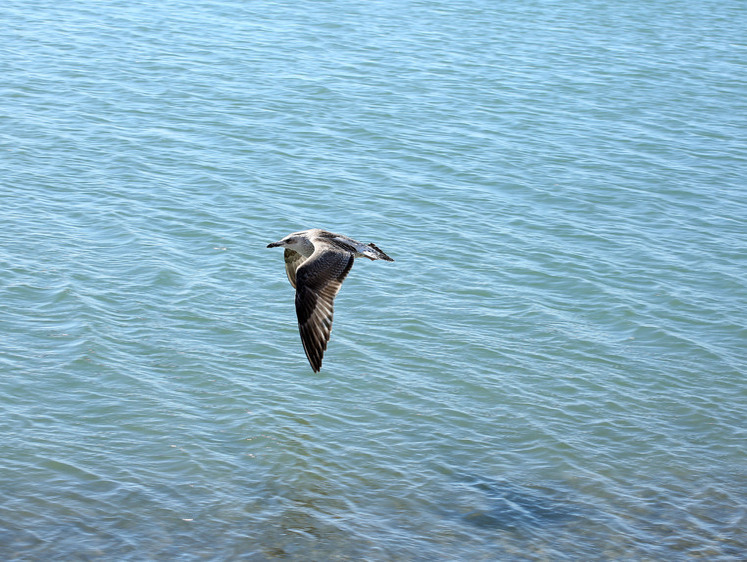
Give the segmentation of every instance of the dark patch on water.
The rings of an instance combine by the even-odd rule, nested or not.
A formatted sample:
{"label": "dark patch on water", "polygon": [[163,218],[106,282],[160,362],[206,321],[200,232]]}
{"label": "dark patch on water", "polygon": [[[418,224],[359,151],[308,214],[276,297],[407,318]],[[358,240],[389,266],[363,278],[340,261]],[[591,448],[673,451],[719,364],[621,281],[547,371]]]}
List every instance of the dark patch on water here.
{"label": "dark patch on water", "polygon": [[479,477],[465,477],[460,481],[463,485],[482,493],[474,496],[481,506],[460,516],[465,523],[484,529],[491,529],[513,531],[528,527],[536,527],[569,522],[579,518],[579,509],[567,498],[562,497],[562,493],[557,490],[530,487],[504,480],[498,480]]}

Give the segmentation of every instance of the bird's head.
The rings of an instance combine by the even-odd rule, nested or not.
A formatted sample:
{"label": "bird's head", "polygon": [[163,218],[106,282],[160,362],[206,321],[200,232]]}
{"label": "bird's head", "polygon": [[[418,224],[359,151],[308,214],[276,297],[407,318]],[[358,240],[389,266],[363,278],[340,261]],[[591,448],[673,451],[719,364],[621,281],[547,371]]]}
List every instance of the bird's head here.
{"label": "bird's head", "polygon": [[309,251],[313,252],[313,245],[303,233],[293,233],[276,242],[271,243],[267,245],[268,248],[281,247],[293,250],[304,255],[311,253]]}

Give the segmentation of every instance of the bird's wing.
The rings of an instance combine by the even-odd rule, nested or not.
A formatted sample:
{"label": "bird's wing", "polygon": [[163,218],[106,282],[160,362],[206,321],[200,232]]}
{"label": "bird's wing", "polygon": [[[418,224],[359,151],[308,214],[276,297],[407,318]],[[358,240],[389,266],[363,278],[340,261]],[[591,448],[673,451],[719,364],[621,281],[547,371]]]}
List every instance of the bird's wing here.
{"label": "bird's wing", "polygon": [[296,289],[296,270],[307,260],[300,253],[286,248],[284,252],[285,265],[288,278],[292,286]]}
{"label": "bird's wing", "polygon": [[321,367],[323,355],[330,337],[333,319],[333,302],[354,262],[354,254],[337,251],[326,245],[318,245],[314,253],[295,271],[296,283],[296,293],[295,302],[300,334],[305,352],[314,372],[318,372]]}

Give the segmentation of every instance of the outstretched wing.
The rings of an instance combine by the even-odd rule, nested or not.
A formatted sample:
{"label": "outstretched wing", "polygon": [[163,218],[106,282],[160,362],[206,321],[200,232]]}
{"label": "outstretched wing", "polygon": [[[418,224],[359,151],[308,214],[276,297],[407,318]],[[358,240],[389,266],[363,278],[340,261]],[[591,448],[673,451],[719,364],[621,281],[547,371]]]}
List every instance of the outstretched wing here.
{"label": "outstretched wing", "polygon": [[296,288],[296,271],[306,259],[302,255],[295,251],[286,248],[284,252],[285,265],[288,278],[293,288]]}
{"label": "outstretched wing", "polygon": [[300,334],[305,352],[314,372],[318,372],[321,367],[323,355],[330,337],[333,319],[333,302],[354,262],[354,255],[337,251],[321,245],[295,272],[296,290],[295,302]]}

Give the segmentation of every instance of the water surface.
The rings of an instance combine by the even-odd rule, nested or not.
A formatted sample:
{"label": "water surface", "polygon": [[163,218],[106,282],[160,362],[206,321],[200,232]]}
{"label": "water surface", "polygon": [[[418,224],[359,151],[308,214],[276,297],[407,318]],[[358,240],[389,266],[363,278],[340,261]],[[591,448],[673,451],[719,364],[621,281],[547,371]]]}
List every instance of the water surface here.
{"label": "water surface", "polygon": [[[747,7],[738,1],[422,2],[156,2],[8,0],[2,10],[0,156],[3,227],[0,231],[0,431],[0,553],[5,560],[597,560],[739,560],[745,557],[745,374],[747,370],[745,236]],[[357,261],[337,300],[334,332],[321,374],[312,374],[304,356],[280,252],[264,248],[290,231],[318,226],[378,244],[395,263]]]}

